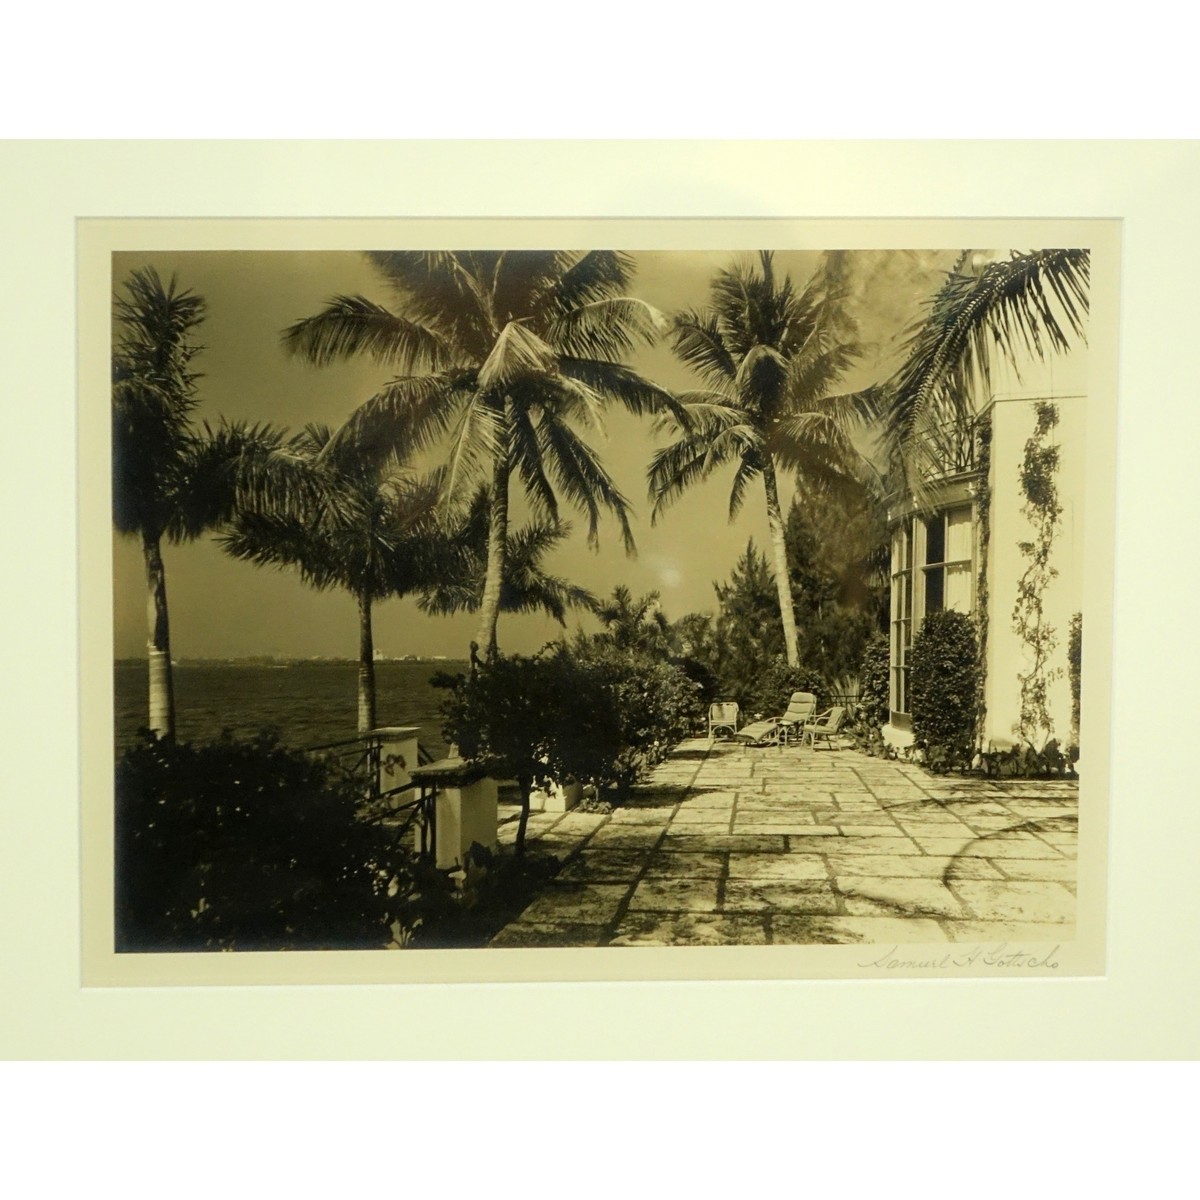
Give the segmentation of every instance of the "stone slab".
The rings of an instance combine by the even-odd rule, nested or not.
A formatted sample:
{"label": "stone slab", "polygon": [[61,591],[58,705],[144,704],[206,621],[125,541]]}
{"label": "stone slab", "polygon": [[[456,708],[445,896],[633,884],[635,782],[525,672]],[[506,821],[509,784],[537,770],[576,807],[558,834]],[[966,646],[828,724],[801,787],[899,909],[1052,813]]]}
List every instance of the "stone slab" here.
{"label": "stone slab", "polygon": [[493,938],[488,946],[498,948],[531,948],[588,947],[600,945],[607,932],[607,925],[586,924],[567,922],[526,922],[518,921],[508,925]]}
{"label": "stone slab", "polygon": [[701,880],[716,879],[725,871],[726,855],[722,853],[680,851],[665,853],[660,850],[655,852],[648,861],[645,874],[647,878],[689,878]]}
{"label": "stone slab", "polygon": [[900,944],[945,943],[948,937],[936,920],[928,918],[901,919],[866,916],[779,915],[771,918],[772,944],[870,944],[883,945]]}
{"label": "stone slab", "polygon": [[1074,940],[1075,929],[1073,923],[1021,922],[957,920],[945,922],[945,928],[949,937],[956,943],[978,943],[985,947],[996,948],[1006,944],[1014,948],[1021,948],[1024,943],[1055,945]]}
{"label": "stone slab", "polygon": [[727,912],[801,912],[833,914],[838,912],[838,900],[829,882],[809,881],[795,881],[787,883],[776,883],[764,881],[731,879],[726,881],[723,908]]}
{"label": "stone slab", "polygon": [[645,877],[638,885],[629,903],[629,911],[704,912],[715,911],[717,907],[718,881],[693,878],[669,878]]}
{"label": "stone slab", "polygon": [[849,876],[837,875],[836,888],[844,896],[846,914],[866,916],[917,917],[970,916],[956,896],[939,881],[929,879]]}
{"label": "stone slab", "polygon": [[1058,850],[1036,839],[1003,839],[981,838],[969,840],[950,838],[916,838],[916,842],[926,854],[935,855],[976,857],[995,859],[1029,859],[1036,858],[1057,859],[1062,857]]}
{"label": "stone slab", "polygon": [[847,875],[852,876],[943,879],[949,871],[950,878],[1003,879],[1004,875],[990,861],[982,859],[919,855],[861,855],[831,855],[826,856],[830,869],[837,876]]}
{"label": "stone slab", "polygon": [[730,853],[728,860],[728,875],[730,879],[781,882],[807,880],[828,880],[828,874],[825,859],[817,855],[736,853]]}
{"label": "stone slab", "polygon": [[649,851],[595,848],[585,849],[563,867],[555,879],[565,882],[631,882],[645,866],[650,856]]}
{"label": "stone slab", "polygon": [[764,920],[747,916],[706,913],[669,914],[644,911],[630,911],[620,922],[610,944],[616,946],[661,946],[684,945],[717,946],[740,945],[765,945],[767,940]]}
{"label": "stone slab", "polygon": [[521,913],[518,922],[540,924],[565,921],[583,924],[607,924],[615,918],[618,907],[630,890],[630,884],[588,883],[559,882],[555,880]]}
{"label": "stone slab", "polygon": [[954,890],[969,907],[971,915],[978,919],[989,920],[1027,922],[1075,922],[1076,897],[1056,882],[1005,881],[999,882],[966,880],[953,883]]}

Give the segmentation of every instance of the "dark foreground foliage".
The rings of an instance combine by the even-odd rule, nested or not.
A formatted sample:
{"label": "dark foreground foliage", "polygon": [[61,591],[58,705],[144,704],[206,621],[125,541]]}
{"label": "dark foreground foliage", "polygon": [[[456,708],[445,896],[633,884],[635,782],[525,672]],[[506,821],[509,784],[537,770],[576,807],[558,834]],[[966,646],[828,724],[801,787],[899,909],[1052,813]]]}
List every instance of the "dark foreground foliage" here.
{"label": "dark foreground foliage", "polygon": [[448,900],[453,884],[441,873],[419,863],[409,847],[399,844],[396,830],[359,816],[360,793],[351,781],[336,777],[327,765],[281,746],[269,733],[242,742],[228,736],[208,746],[149,739],[123,754],[116,769],[116,942],[118,951],[356,949],[386,947],[397,931],[419,921],[424,910],[437,911],[441,895]]}
{"label": "dark foreground foliage", "polygon": [[462,870],[441,870],[413,853],[411,834],[400,834],[396,822],[365,817],[359,785],[340,776],[327,764],[281,746],[270,734],[242,741],[227,736],[211,745],[174,744],[148,737],[119,760],[116,779],[116,947],[119,952],[253,951],[468,947],[483,946],[529,902],[562,865],[551,855],[531,854],[522,858],[474,845]]}

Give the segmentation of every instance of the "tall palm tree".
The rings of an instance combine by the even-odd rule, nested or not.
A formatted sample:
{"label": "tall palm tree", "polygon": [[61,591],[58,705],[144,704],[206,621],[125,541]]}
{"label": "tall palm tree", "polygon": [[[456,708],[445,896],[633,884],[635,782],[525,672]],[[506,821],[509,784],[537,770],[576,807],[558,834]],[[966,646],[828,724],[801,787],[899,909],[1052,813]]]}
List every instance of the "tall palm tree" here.
{"label": "tall palm tree", "polygon": [[794,471],[801,482],[835,485],[852,476],[858,456],[850,432],[875,414],[877,399],[874,389],[852,395],[832,393],[861,352],[850,311],[849,263],[844,252],[825,253],[807,285],[797,291],[789,276],[777,277],[771,252],[762,251],[756,263],[740,260],[713,277],[708,310],[685,310],[676,316],[673,334],[675,354],[701,378],[706,388],[682,394],[683,411],[660,419],[660,429],[675,440],[655,454],[649,473],[654,518],[691,486],[727,464],[736,464],[730,498],[730,520],[737,516],[751,481],[762,480],[777,593],[788,664],[798,665],[798,639],[788,563],[785,523],[779,497],[777,468]]}
{"label": "tall palm tree", "polygon": [[318,589],[339,588],[350,592],[357,605],[359,621],[359,654],[357,692],[357,729],[362,733],[377,727],[373,626],[373,607],[387,597],[409,595],[450,567],[456,551],[438,531],[434,513],[438,492],[437,479],[422,479],[405,470],[394,454],[380,454],[339,436],[326,426],[311,425],[291,440],[288,449],[307,475],[309,486],[299,501],[264,495],[259,504],[244,504],[219,541],[231,556],[261,565],[296,568],[304,582]]}
{"label": "tall palm tree", "polygon": [[119,534],[140,537],[145,565],[148,595],[148,728],[159,737],[174,737],[175,713],[168,602],[162,544],[190,541],[228,519],[239,500],[259,494],[267,471],[286,492],[290,488],[286,468],[275,462],[282,435],[268,427],[223,423],[216,429],[193,423],[199,376],[191,367],[201,348],[193,337],[206,316],[203,298],[179,287],[174,277],[165,285],[153,268],[134,270],[114,300],[114,350],[112,360],[113,521]]}
{"label": "tall palm tree", "polygon": [[1089,306],[1090,252],[1086,249],[1047,249],[1017,254],[973,269],[971,252],[965,252],[908,333],[904,362],[890,381],[883,433],[890,469],[919,493],[924,472],[941,464],[930,460],[944,443],[943,429],[968,429],[975,414],[976,381],[988,386],[995,352],[1015,366],[1023,354],[1039,359],[1069,348],[1073,338],[1085,339]]}
{"label": "tall palm tree", "polygon": [[[536,519],[510,533],[499,609],[504,612],[543,612],[565,626],[567,608],[595,609],[598,602],[591,592],[559,576],[548,574],[541,563],[545,555],[570,534],[570,524]],[[437,578],[425,581],[418,603],[422,610],[434,615],[449,615],[460,612],[477,612],[482,604],[490,520],[488,488],[481,487],[461,520],[443,529],[447,547],[445,568]]]}
{"label": "tall palm tree", "polygon": [[630,256],[607,250],[582,251],[374,252],[368,256],[394,295],[393,309],[360,296],[335,296],[322,311],[291,326],[282,334],[286,347],[317,364],[362,354],[400,373],[354,414],[347,435],[404,442],[418,448],[446,444],[445,496],[464,498],[482,481],[490,491],[487,554],[476,641],[490,657],[497,649],[496,629],[509,550],[509,482],[516,473],[538,518],[557,520],[559,495],[586,514],[589,542],[596,545],[600,510],[607,509],[618,520],[628,552],[633,550],[628,503],[575,426],[578,422],[600,431],[604,402],[615,401],[634,413],[658,412],[674,403],[670,395],[620,362],[638,344],[655,340],[662,321],[651,307],[626,295],[634,268]]}

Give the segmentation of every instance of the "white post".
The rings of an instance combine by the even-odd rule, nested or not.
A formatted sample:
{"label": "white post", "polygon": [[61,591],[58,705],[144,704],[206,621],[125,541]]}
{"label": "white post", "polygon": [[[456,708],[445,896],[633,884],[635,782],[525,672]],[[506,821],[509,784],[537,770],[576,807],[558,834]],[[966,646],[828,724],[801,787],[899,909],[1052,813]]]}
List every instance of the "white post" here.
{"label": "white post", "polygon": [[[448,869],[464,864],[470,847],[476,842],[489,849],[496,849],[498,842],[498,788],[495,780],[479,774],[477,770],[460,758],[451,758],[417,768],[412,775],[423,786],[436,786],[435,816],[436,826],[435,860],[438,868]],[[416,846],[420,845],[420,830],[415,833]]]}
{"label": "white post", "polygon": [[[411,782],[411,772],[418,764],[418,739],[421,728],[409,726],[399,727],[378,727],[361,736],[366,740],[377,740],[380,746],[377,782],[380,793],[387,792]],[[413,798],[412,793],[406,792],[395,798],[393,803],[406,803]]]}

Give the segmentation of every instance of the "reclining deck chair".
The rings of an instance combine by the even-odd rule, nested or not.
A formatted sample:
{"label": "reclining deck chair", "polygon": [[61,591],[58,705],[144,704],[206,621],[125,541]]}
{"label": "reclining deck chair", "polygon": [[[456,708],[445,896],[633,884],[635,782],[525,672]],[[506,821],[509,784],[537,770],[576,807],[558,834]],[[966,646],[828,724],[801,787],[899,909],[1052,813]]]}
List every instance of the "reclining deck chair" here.
{"label": "reclining deck chair", "polygon": [[812,693],[794,692],[783,716],[766,718],[748,725],[734,734],[735,739],[749,745],[761,746],[765,745],[786,744],[791,734],[798,729],[802,734],[806,722],[811,719],[816,709],[816,698]]}
{"label": "reclining deck chair", "polygon": [[[814,750],[817,738],[825,739],[832,749],[835,744],[835,739],[839,737],[840,728],[846,712],[845,707],[835,706],[827,710],[810,723],[805,726],[801,738],[807,737]],[[839,743],[836,748],[841,748]]]}

